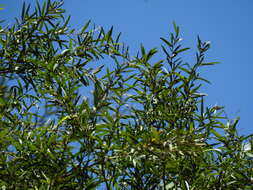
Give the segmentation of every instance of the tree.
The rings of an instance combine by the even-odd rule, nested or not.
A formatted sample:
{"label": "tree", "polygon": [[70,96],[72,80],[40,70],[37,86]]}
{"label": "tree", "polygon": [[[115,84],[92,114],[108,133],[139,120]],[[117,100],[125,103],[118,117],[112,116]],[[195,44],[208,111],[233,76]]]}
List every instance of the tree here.
{"label": "tree", "polygon": [[[167,38],[161,38],[163,44],[160,49],[146,50],[142,45],[137,56],[130,56],[127,46],[120,42],[120,35],[115,35],[112,28],[106,32],[103,28],[90,27],[90,20],[80,31],[68,28],[70,17],[65,17],[61,1],[47,1],[41,5],[37,3],[33,12],[30,5],[23,4],[21,17],[11,26],[0,28],[0,82],[0,124],[0,188],[5,189],[192,189],[251,189],[253,184],[252,135],[240,136],[236,128],[239,119],[227,120],[222,106],[207,107],[204,103],[204,94],[200,92],[201,85],[208,81],[200,76],[198,69],[205,66],[217,64],[205,62],[205,53],[210,47],[210,43],[197,40],[196,62],[192,64],[184,63],[180,57],[188,48],[182,48],[179,27],[174,23],[174,32]],[[153,56],[162,52],[164,59],[154,62]]]}

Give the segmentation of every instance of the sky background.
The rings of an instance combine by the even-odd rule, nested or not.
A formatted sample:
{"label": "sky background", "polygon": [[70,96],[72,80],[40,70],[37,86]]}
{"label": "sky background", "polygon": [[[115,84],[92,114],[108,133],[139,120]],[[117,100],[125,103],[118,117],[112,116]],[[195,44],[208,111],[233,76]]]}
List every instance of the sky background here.
{"label": "sky background", "polygon": [[[173,31],[173,20],[180,26],[184,46],[192,48],[188,53],[190,61],[195,55],[197,34],[205,41],[211,41],[211,48],[207,55],[208,61],[219,61],[221,64],[203,69],[201,71],[202,76],[208,79],[212,84],[206,84],[200,91],[208,94],[206,103],[211,106],[217,104],[225,107],[228,117],[232,119],[238,116],[241,118],[238,126],[240,134],[246,134],[253,133],[251,122],[253,104],[251,101],[253,92],[252,77],[253,65],[252,60],[253,50],[252,46],[253,42],[253,26],[250,22],[253,18],[253,0],[160,0],[65,0],[64,8],[67,10],[66,14],[71,16],[70,27],[80,29],[89,19],[97,25],[107,28],[114,26],[115,32],[122,32],[122,41],[129,45],[132,54],[135,55],[141,42],[146,48],[160,47],[161,43],[160,37],[166,37],[169,33]],[[0,18],[6,20],[5,24],[10,24],[14,22],[14,18],[21,14],[23,0],[0,0],[0,3],[4,10],[0,11]],[[28,0],[24,1],[34,4],[36,0]],[[43,0],[38,1],[43,3]]]}

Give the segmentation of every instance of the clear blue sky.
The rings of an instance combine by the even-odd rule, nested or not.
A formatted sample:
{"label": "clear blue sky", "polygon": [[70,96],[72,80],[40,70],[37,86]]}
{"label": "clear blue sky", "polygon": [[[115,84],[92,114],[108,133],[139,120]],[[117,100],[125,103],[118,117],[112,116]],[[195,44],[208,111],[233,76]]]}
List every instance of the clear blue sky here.
{"label": "clear blue sky", "polygon": [[[207,101],[208,106],[216,104],[225,106],[229,117],[233,118],[240,115],[241,120],[238,126],[241,134],[246,134],[253,133],[251,122],[251,118],[253,115],[253,102],[250,101],[253,93],[252,77],[253,65],[252,60],[253,50],[252,46],[253,42],[253,28],[251,20],[253,19],[253,0],[198,0],[158,0],[65,0],[65,7],[68,14],[72,16],[70,24],[72,27],[79,28],[90,19],[98,26],[103,26],[107,28],[113,25],[116,32],[122,32],[122,40],[129,45],[134,54],[140,43],[149,48],[160,46],[160,37],[165,36],[172,30],[172,22],[174,21],[180,26],[185,46],[193,48],[189,56],[194,56],[194,52],[196,45],[196,38],[198,34],[202,39],[211,41],[211,49],[208,54],[209,60],[222,62],[220,64],[201,71],[202,75],[211,81],[211,85],[206,85],[201,91],[208,94]],[[7,20],[6,24],[13,22],[12,17],[20,15],[23,0],[1,0],[0,4],[3,4],[5,9],[0,12],[0,18]],[[35,0],[25,1],[35,3]]]}

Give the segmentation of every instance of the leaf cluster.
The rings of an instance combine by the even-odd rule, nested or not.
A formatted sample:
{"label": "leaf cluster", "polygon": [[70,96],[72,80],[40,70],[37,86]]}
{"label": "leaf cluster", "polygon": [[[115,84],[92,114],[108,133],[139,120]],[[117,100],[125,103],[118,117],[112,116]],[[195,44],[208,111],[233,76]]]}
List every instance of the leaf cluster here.
{"label": "leaf cluster", "polygon": [[[31,12],[31,6],[24,3],[20,19],[16,19],[16,23],[7,27],[0,26],[0,185],[2,189],[146,189],[184,189],[188,190],[207,189],[252,189],[253,169],[252,135],[240,137],[236,127],[239,119],[228,120],[222,106],[204,106],[205,94],[201,93],[201,86],[208,81],[200,75],[199,68],[216,64],[216,62],[205,62],[205,54],[210,47],[210,42],[203,42],[198,36],[195,62],[190,64],[183,61],[181,55],[190,48],[182,47],[179,27],[174,23],[174,31],[167,37],[161,39],[163,44],[160,49],[147,50],[142,46],[136,56],[130,56],[128,47],[120,42],[120,34],[115,35],[112,27],[107,31],[101,27],[92,27],[89,20],[80,30],[69,29],[70,17],[66,17],[62,8],[63,1],[48,1],[42,4],[37,3]],[[163,54],[163,59],[153,61],[158,52]]]}

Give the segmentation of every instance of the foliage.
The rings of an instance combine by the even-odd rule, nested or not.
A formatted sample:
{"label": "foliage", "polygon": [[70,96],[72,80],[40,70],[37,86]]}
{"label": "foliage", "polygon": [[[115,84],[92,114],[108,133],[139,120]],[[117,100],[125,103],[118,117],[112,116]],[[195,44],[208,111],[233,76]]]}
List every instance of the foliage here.
{"label": "foliage", "polygon": [[[202,42],[198,37],[197,44],[196,62],[192,64],[184,63],[180,57],[188,48],[182,48],[179,27],[174,23],[174,32],[167,38],[161,38],[162,42],[161,51],[157,49],[146,50],[142,45],[139,54],[130,57],[128,48],[120,42],[120,35],[115,35],[112,28],[107,31],[102,28],[91,27],[89,22],[80,30],[68,29],[70,17],[65,17],[61,1],[47,1],[42,5],[36,4],[34,11],[30,11],[31,7],[24,4],[21,16],[12,26],[0,27],[0,111],[0,188],[5,189],[181,189],[251,189],[253,181],[252,143],[251,136],[239,136],[236,127],[238,119],[230,121],[225,116],[223,108],[219,106],[208,107],[204,105],[204,94],[199,92],[201,85],[208,81],[200,76],[198,70],[202,67],[216,64],[205,62],[205,54],[211,45],[207,42]],[[153,57],[159,54],[165,58],[155,62]]]}

